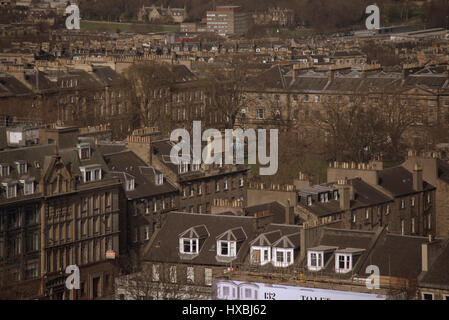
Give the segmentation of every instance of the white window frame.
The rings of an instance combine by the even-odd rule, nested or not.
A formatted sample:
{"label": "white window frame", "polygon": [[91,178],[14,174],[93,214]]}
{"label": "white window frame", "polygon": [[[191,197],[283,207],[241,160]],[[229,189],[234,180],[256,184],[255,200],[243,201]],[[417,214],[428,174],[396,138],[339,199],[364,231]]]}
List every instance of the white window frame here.
{"label": "white window frame", "polygon": [[[94,168],[88,168],[90,169],[83,168],[81,167],[80,169],[82,173],[84,183],[89,182],[98,181],[102,180],[102,170],[100,167]],[[90,180],[86,181],[86,175],[88,171],[90,174]],[[96,174],[95,174],[98,169],[98,179],[96,179]]]}
{"label": "white window frame", "polygon": [[[2,164],[4,165],[0,165],[0,176],[1,176],[5,177],[10,175],[10,166],[7,164]],[[6,170],[5,174],[3,174],[4,169],[6,169]]]}
{"label": "white window frame", "polygon": [[133,178],[129,179],[126,179],[126,190],[129,191],[133,191],[135,188],[135,179]]}
{"label": "white window frame", "polygon": [[17,197],[17,183],[13,183],[9,184],[5,183],[3,185],[6,189],[6,197],[7,199],[11,199]]}
{"label": "white window frame", "polygon": [[23,184],[24,191],[24,195],[29,195],[34,194],[34,181],[21,180],[20,182]]}
{"label": "white window frame", "polygon": [[[293,253],[294,255],[293,249],[277,248],[273,248],[272,257],[272,261],[275,267],[287,267],[293,264]],[[278,252],[283,253],[283,262],[277,261],[277,256]],[[290,258],[288,262],[288,259],[288,253],[290,253]]]}
{"label": "white window frame", "polygon": [[[324,266],[324,252],[322,251],[308,251],[308,263],[307,265],[309,270],[313,271],[317,271],[321,270]],[[315,255],[316,257],[316,265],[313,265],[312,262],[312,255]]]}
{"label": "white window frame", "polygon": [[[251,262],[254,264],[264,265],[270,263],[271,261],[271,247],[265,246],[252,246],[251,249],[251,253],[250,258],[251,256]],[[255,251],[258,250],[260,251],[260,261],[258,262],[254,261],[254,251]],[[265,257],[265,252],[268,252],[268,257],[266,260]]]}
{"label": "white window frame", "polygon": [[[218,256],[227,257],[235,257],[237,254],[237,246],[236,241],[218,240],[217,243],[217,254]],[[222,254],[222,244],[225,244],[223,243],[227,243],[228,249],[228,253],[226,254]]]}
{"label": "white window frame", "polygon": [[163,185],[163,181],[164,181],[163,175],[162,173],[158,173],[157,175],[156,173],[156,185]]}
{"label": "white window frame", "polygon": [[20,161],[16,161],[17,170],[19,174],[23,174],[27,173],[27,171],[28,167],[26,162]]}
{"label": "white window frame", "polygon": [[425,293],[427,296],[427,294],[432,296],[432,301],[433,299],[434,301],[435,297],[434,293],[426,292],[422,292],[421,296],[422,300],[426,300],[424,298]]}
{"label": "white window frame", "polygon": [[[199,239],[195,238],[180,238],[179,241],[179,249],[180,253],[185,254],[198,254],[199,252]],[[190,251],[187,251],[189,252],[184,251],[184,246],[185,242],[189,242]],[[193,243],[197,244],[196,245],[196,249],[197,250],[193,251]]]}
{"label": "white window frame", "polygon": [[224,190],[228,190],[228,185],[227,178],[224,178],[223,184],[224,186]]}
{"label": "white window frame", "polygon": [[[353,258],[352,254],[338,253],[336,253],[335,256],[335,271],[338,273],[347,273],[351,271],[352,270],[352,266]],[[340,268],[339,264],[340,262],[340,257],[344,257],[344,268]],[[348,264],[349,262],[349,268],[347,268]]]}
{"label": "white window frame", "polygon": [[307,200],[308,206],[312,206],[313,202],[312,200],[312,196],[308,195],[307,198]]}

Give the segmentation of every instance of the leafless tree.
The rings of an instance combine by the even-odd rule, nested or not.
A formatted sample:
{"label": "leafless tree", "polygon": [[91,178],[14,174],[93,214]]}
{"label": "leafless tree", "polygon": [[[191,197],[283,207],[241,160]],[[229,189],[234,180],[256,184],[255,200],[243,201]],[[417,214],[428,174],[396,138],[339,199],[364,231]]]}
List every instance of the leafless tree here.
{"label": "leafless tree", "polygon": [[175,76],[167,65],[151,63],[144,63],[134,64],[126,71],[126,81],[125,86],[128,100],[130,103],[130,112],[134,121],[138,121],[143,126],[158,126],[161,131],[165,131],[170,125],[172,118],[170,107],[171,103],[173,85],[175,84]]}

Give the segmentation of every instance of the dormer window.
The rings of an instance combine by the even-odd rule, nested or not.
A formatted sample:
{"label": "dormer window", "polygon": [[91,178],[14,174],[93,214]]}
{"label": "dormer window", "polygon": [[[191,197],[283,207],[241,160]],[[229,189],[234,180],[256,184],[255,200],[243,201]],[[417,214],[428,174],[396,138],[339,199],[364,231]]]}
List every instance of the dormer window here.
{"label": "dormer window", "polygon": [[338,273],[345,273],[350,272],[353,268],[358,257],[363,253],[364,249],[348,248],[346,249],[337,250],[335,256],[335,271]]}
{"label": "dormer window", "polygon": [[2,184],[4,187],[6,191],[6,198],[9,199],[17,197],[17,182],[10,182],[8,183],[4,183]]}
{"label": "dormer window", "polygon": [[82,174],[84,183],[85,182],[98,181],[102,179],[102,171],[100,167],[96,165],[93,165],[89,166],[79,167]]}
{"label": "dormer window", "polygon": [[129,191],[133,191],[135,188],[135,179],[133,178],[129,178],[131,179],[126,179],[126,190]]}
{"label": "dormer window", "polygon": [[323,268],[324,267],[323,262],[323,252],[308,252],[308,269],[311,270],[319,270]]}
{"label": "dormer window", "polygon": [[16,163],[16,167],[19,174],[23,174],[27,173],[27,162],[25,161],[17,161]]}
{"label": "dormer window", "polygon": [[217,254],[218,256],[231,257],[235,257],[236,255],[236,242],[234,241],[225,241],[221,240],[217,242]]}
{"label": "dormer window", "polygon": [[179,235],[179,252],[182,254],[198,254],[201,248],[201,247],[205,240],[209,235],[209,233],[205,225],[200,225],[191,228]]}
{"label": "dormer window", "polygon": [[163,174],[161,173],[159,173],[155,175],[156,183],[155,181],[156,185],[163,185],[164,179]]}
{"label": "dormer window", "polygon": [[199,239],[181,238],[180,239],[180,252],[184,254],[198,254],[199,250]]}
{"label": "dormer window", "polygon": [[10,166],[7,164],[1,164],[0,167],[0,173],[2,177],[5,177],[9,176],[10,172]]}
{"label": "dormer window", "polygon": [[336,189],[333,193],[333,196],[334,200],[338,201],[339,199],[338,189],[337,191]]}
{"label": "dormer window", "polygon": [[336,267],[336,272],[341,273],[346,273],[352,270],[352,255],[350,254],[337,254],[336,257],[336,264],[335,269]]}
{"label": "dormer window", "polygon": [[80,160],[86,160],[90,159],[91,153],[90,144],[88,143],[82,143],[78,145],[78,149]]}
{"label": "dormer window", "polygon": [[251,249],[251,262],[254,264],[263,265],[268,263],[271,262],[271,248],[268,246],[263,247],[259,246],[252,246]]}
{"label": "dormer window", "polygon": [[179,173],[184,173],[188,172],[188,163],[181,163],[179,166]]}
{"label": "dormer window", "polygon": [[319,271],[323,268],[324,268],[327,262],[331,257],[333,253],[337,248],[338,247],[324,246],[319,246],[312,248],[308,249],[308,261],[307,265],[309,270],[314,271]]}
{"label": "dormer window", "polygon": [[275,248],[273,250],[273,261],[275,266],[278,267],[286,267],[292,264],[293,264],[293,249]]}
{"label": "dormer window", "polygon": [[29,195],[34,194],[34,179],[29,179],[27,180],[20,180],[20,183],[23,184],[24,191],[24,195]]}

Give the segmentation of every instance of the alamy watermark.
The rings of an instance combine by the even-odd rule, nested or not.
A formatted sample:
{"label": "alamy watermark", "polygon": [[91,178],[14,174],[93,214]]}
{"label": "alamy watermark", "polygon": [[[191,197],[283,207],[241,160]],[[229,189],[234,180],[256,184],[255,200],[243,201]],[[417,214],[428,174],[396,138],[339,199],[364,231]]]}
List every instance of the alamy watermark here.
{"label": "alamy watermark", "polygon": [[79,7],[76,5],[70,5],[66,7],[65,13],[70,15],[66,18],[66,22],[65,24],[67,29],[70,30],[74,30],[72,29],[79,30],[80,28],[80,19],[81,21]]}
{"label": "alamy watermark", "polygon": [[80,271],[78,266],[76,265],[71,265],[66,267],[65,273],[69,275],[66,280],[65,284],[67,289],[70,290],[76,289],[76,290],[80,289]]}
{"label": "alamy watermark", "polygon": [[[256,130],[252,129],[226,129],[224,137],[220,131],[216,129],[208,129],[201,133],[201,121],[193,121],[193,126],[192,135],[193,144],[191,144],[191,138],[189,133],[186,129],[180,128],[175,130],[171,133],[170,140],[176,143],[171,150],[170,154],[171,162],[176,165],[187,164],[193,164],[200,165],[201,163],[223,165],[245,164],[245,137],[247,140],[247,164],[259,164],[266,167],[260,167],[259,175],[273,175],[277,173],[278,169],[278,129],[270,129],[269,154],[267,156],[267,130],[263,129],[258,129],[256,135]],[[207,145],[202,149],[203,142],[207,142]]]}

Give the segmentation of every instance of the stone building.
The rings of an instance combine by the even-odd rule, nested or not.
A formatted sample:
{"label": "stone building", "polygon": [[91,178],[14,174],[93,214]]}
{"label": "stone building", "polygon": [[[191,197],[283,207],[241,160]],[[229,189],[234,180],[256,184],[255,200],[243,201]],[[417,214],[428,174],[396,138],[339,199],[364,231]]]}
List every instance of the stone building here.
{"label": "stone building", "polygon": [[402,165],[408,170],[412,170],[414,165],[418,163],[422,169],[423,179],[436,187],[436,232],[436,236],[441,237],[448,238],[449,234],[449,166],[448,162],[441,159],[441,155],[437,152],[419,153],[415,151],[409,151],[407,159]]}
{"label": "stone building", "polygon": [[143,21],[147,20],[150,22],[161,22],[178,23],[182,23],[188,17],[186,8],[171,8],[169,7],[165,8],[162,6],[158,7],[154,5],[150,7],[143,6],[138,13],[138,20]]}
{"label": "stone building", "polygon": [[[28,298],[75,299],[95,299],[107,296],[112,288],[112,280],[119,267],[117,261],[126,245],[120,236],[122,219],[120,205],[121,183],[110,174],[108,168],[95,144],[88,140],[78,141],[76,128],[57,128],[47,135],[44,145],[1,151],[2,172],[1,217],[1,235],[0,248],[2,273],[10,274],[13,281],[20,281],[18,287],[26,283],[29,291],[25,293]],[[62,278],[68,265],[76,265],[80,268],[81,282],[81,289],[69,295]],[[52,140],[52,144],[45,144]]]}

